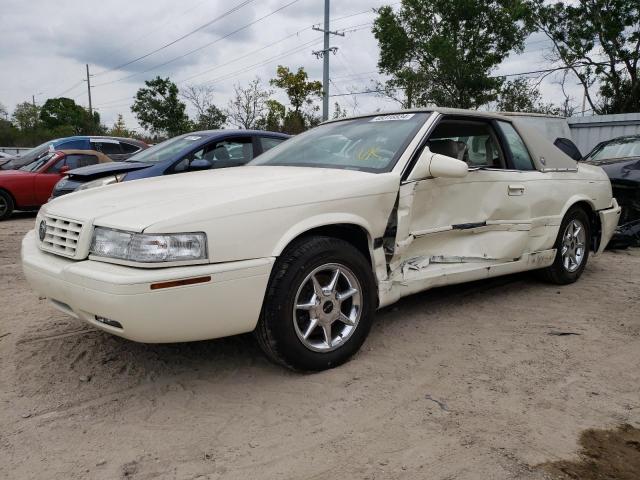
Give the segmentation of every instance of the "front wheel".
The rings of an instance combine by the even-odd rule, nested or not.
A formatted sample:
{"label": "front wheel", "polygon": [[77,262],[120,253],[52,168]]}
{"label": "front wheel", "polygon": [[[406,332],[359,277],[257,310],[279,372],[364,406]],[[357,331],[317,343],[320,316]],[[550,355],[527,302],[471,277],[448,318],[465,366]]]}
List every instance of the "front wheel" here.
{"label": "front wheel", "polygon": [[255,332],[259,344],[269,358],[292,369],[314,371],[327,369],[344,363],[359,349],[369,332],[376,305],[375,283],[369,262],[356,248],[343,240],[326,237],[310,237],[294,244],[285,250],[276,263],[267,291],[262,314]]}
{"label": "front wheel", "polygon": [[554,263],[540,272],[544,280],[561,285],[572,283],[578,280],[585,268],[589,257],[590,221],[584,209],[574,207],[568,211],[563,220],[554,246],[557,251]]}
{"label": "front wheel", "polygon": [[0,220],[3,220],[9,217],[13,211],[14,207],[14,203],[12,198],[7,192],[0,190]]}

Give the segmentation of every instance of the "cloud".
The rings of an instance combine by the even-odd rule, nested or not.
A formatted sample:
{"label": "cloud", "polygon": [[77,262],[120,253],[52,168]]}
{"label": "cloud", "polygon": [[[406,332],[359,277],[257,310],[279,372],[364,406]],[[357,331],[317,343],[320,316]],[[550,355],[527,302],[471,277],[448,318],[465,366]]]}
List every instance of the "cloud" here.
{"label": "cloud", "polygon": [[[85,63],[89,64],[92,71],[93,103],[101,114],[104,123],[111,125],[120,112],[130,127],[136,127],[137,123],[129,108],[133,96],[146,80],[157,76],[169,77],[180,85],[206,83],[215,86],[217,105],[226,106],[236,83],[245,83],[258,76],[266,85],[280,63],[294,69],[303,66],[312,79],[322,80],[322,61],[312,55],[312,51],[322,49],[322,34],[311,29],[311,24],[322,24],[324,8],[321,0],[299,0],[271,16],[222,40],[217,39],[288,4],[294,0],[255,0],[227,17],[154,54],[116,70],[111,69],[150,52],[186,34],[240,3],[242,1],[175,0],[112,0],[99,2],[75,0],[48,1],[44,0],[3,0],[3,12],[0,18],[0,62],[3,72],[0,78],[0,101],[11,111],[17,103],[34,97],[40,103],[63,92],[83,105],[87,105]],[[342,36],[332,36],[330,45],[338,47],[337,54],[330,57],[332,81],[329,92],[336,94],[369,89],[371,81],[382,78],[377,74],[378,47],[368,25],[375,18],[371,9],[391,2],[380,0],[351,0],[347,2],[332,2],[332,30],[359,29]],[[374,95],[332,97],[331,102],[337,101],[351,113],[397,108],[397,104]],[[531,43],[524,54],[511,56],[496,72],[503,73],[544,67],[545,61],[538,49],[542,45]],[[547,100],[559,101],[559,89],[549,81],[542,86]],[[277,92],[277,98],[284,101],[284,94]],[[532,37],[531,42],[537,42],[541,37]]]}

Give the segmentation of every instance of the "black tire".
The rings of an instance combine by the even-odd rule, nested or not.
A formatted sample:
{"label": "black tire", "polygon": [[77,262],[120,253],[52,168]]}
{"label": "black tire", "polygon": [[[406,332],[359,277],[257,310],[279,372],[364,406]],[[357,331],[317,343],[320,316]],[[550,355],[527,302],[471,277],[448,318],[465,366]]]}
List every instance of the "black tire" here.
{"label": "black tire", "polygon": [[6,191],[0,190],[0,220],[3,220],[7,218],[11,215],[13,211],[15,206],[12,197]]}
{"label": "black tire", "polygon": [[[565,216],[560,227],[554,247],[557,250],[556,257],[552,265],[539,271],[540,277],[544,280],[551,283],[562,285],[573,283],[582,275],[588,261],[591,236],[591,226],[589,217],[585,211],[579,207],[572,207]],[[563,243],[563,239],[568,225],[575,220],[581,223],[585,229],[584,255],[577,269],[570,271],[565,265],[562,253]]]}
{"label": "black tire", "polygon": [[[334,238],[317,236],[304,238],[288,247],[276,261],[267,290],[260,319],[254,333],[262,350],[273,361],[294,370],[307,371],[319,371],[335,367],[345,362],[358,351],[369,333],[377,305],[376,285],[370,263],[358,250],[346,241]],[[304,344],[299,332],[300,328],[298,313],[294,316],[294,305],[300,292],[309,285],[308,275],[329,264],[343,266],[348,273],[353,275],[360,287],[360,317],[352,331],[343,339],[340,335],[336,337],[340,345],[329,351],[314,351]],[[334,314],[350,306],[341,303]],[[338,323],[338,328],[347,328],[342,324]],[[324,335],[324,331],[319,325],[320,333]]]}

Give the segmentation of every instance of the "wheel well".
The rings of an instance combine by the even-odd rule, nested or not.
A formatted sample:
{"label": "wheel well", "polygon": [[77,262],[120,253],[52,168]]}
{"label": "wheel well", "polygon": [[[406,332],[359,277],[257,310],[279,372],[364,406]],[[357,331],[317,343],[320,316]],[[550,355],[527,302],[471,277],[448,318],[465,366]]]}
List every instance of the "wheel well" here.
{"label": "wheel well", "polygon": [[592,251],[597,251],[599,244],[601,236],[601,224],[600,219],[598,214],[588,202],[584,201],[580,201],[571,206],[574,208],[579,208],[583,210],[587,215],[590,221],[591,239],[591,245]]}
{"label": "wheel well", "polygon": [[351,244],[363,254],[370,264],[372,264],[369,246],[369,236],[366,230],[360,226],[353,224],[335,224],[317,227],[304,232],[290,242],[289,245],[299,239],[311,236],[324,236],[336,238],[343,240]]}

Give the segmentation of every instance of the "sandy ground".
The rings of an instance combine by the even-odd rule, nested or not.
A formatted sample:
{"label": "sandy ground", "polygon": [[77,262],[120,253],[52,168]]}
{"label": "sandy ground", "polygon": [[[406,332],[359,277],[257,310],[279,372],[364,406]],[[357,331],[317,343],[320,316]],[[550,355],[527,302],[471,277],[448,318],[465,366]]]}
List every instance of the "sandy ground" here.
{"label": "sandy ground", "polygon": [[[249,336],[189,344],[141,345],[101,333],[56,311],[27,288],[19,264],[19,241],[35,220],[31,214],[0,223],[0,478],[20,479],[131,478],[318,479],[350,478],[367,479],[541,479],[546,477],[536,464],[575,458],[581,433],[588,428],[612,428],[624,423],[640,427],[640,251],[611,252],[591,261],[580,282],[563,288],[542,284],[528,274],[440,289],[410,297],[380,312],[368,341],[352,362],[331,371],[310,375],[295,374],[268,363]],[[572,332],[578,335],[557,336],[553,332]]]}

